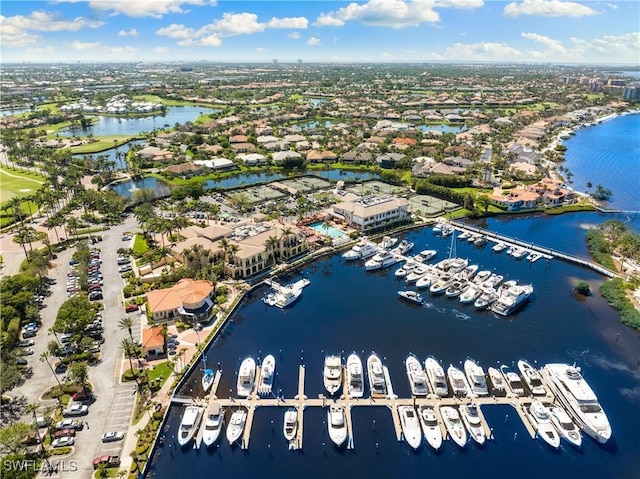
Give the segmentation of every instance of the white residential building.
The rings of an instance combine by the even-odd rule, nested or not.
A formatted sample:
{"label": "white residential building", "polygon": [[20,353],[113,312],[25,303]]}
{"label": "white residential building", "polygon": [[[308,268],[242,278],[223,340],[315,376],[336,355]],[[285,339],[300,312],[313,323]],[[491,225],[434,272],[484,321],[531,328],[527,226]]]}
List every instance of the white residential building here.
{"label": "white residential building", "polygon": [[369,230],[395,223],[401,222],[409,218],[409,213],[408,211],[409,203],[406,199],[387,196],[370,195],[351,201],[347,201],[339,203],[333,206],[333,215],[338,218],[345,221],[352,227],[362,230]]}

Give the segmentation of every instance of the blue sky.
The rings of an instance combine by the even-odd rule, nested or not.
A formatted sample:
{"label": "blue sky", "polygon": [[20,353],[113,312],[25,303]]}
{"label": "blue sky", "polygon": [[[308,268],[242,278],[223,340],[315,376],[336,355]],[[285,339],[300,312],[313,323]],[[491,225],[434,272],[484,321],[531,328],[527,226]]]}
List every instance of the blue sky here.
{"label": "blue sky", "polygon": [[374,0],[351,2],[305,0],[289,1],[155,0],[56,0],[50,1],[2,0],[0,20],[0,47],[3,62],[42,61],[115,61],[198,60],[230,62],[294,62],[299,58],[306,62],[405,62],[428,61],[536,62],[640,64],[640,3],[636,0],[597,2],[554,0],[519,0],[514,2],[485,0]]}

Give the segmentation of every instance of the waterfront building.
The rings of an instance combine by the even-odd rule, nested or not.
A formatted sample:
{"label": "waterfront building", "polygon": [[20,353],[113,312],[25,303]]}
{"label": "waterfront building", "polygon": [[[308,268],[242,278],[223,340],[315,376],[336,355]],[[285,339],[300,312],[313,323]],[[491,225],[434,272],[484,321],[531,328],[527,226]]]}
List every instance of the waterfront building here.
{"label": "waterfront building", "polygon": [[625,87],[622,92],[622,99],[629,101],[636,101],[640,100],[640,82],[634,82]]}
{"label": "waterfront building", "polygon": [[187,322],[208,322],[213,313],[215,287],[210,281],[185,278],[170,288],[150,291],[146,294],[148,308],[154,322],[164,322],[178,319]]}
{"label": "waterfront building", "polygon": [[410,217],[408,211],[409,203],[406,199],[389,196],[370,195],[353,200],[339,203],[333,206],[332,214],[354,228],[361,230],[368,230],[405,221]]}
{"label": "waterfront building", "polygon": [[509,211],[515,211],[513,210],[532,208],[536,207],[540,199],[540,195],[538,193],[524,189],[513,188],[508,191],[503,191],[502,188],[496,188],[492,194],[488,196],[492,202],[498,206],[504,207]]}
{"label": "waterfront building", "polygon": [[150,327],[144,328],[142,332],[142,340],[143,356],[147,358],[152,358],[164,354],[165,341],[162,329],[162,326],[154,326]]}

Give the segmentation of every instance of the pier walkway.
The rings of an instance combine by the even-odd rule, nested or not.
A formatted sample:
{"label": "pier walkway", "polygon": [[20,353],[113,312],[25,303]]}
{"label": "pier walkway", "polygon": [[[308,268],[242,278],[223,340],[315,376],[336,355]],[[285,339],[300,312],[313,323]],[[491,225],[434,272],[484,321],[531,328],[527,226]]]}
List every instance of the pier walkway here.
{"label": "pier walkway", "polygon": [[[492,439],[492,430],[487,423],[481,410],[482,407],[494,405],[511,405],[520,417],[531,438],[536,438],[535,425],[531,423],[527,410],[533,400],[537,399],[547,404],[560,405],[550,388],[545,385],[546,394],[535,396],[518,396],[506,386],[506,390],[501,396],[467,397],[442,397],[432,394],[422,397],[400,398],[394,395],[390,387],[387,397],[353,398],[349,396],[346,374],[344,376],[343,395],[335,398],[328,398],[321,394],[316,398],[308,398],[304,392],[305,366],[299,365],[298,392],[294,398],[268,397],[260,397],[257,393],[257,385],[247,398],[218,398],[216,394],[221,372],[217,371],[216,378],[210,394],[206,399],[195,400],[184,397],[174,398],[174,403],[183,404],[196,404],[210,408],[214,403],[226,408],[235,408],[244,407],[247,411],[247,417],[241,443],[243,450],[248,448],[255,411],[259,407],[273,407],[296,408],[298,417],[298,426],[295,438],[290,442],[290,449],[302,449],[304,426],[304,408],[309,407],[320,407],[325,408],[333,404],[340,405],[344,408],[348,434],[347,449],[354,449],[353,426],[350,413],[353,407],[386,407],[390,409],[397,440],[403,441],[401,421],[398,411],[398,406],[428,406],[433,407],[439,422],[444,438],[448,437],[440,412],[440,407],[445,406],[458,407],[467,404],[477,404],[480,418],[487,438]],[[256,369],[256,385],[259,381],[260,367]],[[198,446],[198,441],[194,447]]]}
{"label": "pier walkway", "polygon": [[611,278],[616,277],[616,273],[594,262],[555,250],[542,247],[530,242],[523,241],[482,228],[465,224],[457,221],[444,221],[442,222],[449,225],[458,231],[466,231],[483,235],[488,241],[501,242],[509,246],[517,246],[533,252],[537,252],[545,259],[557,258],[562,260],[589,268]]}

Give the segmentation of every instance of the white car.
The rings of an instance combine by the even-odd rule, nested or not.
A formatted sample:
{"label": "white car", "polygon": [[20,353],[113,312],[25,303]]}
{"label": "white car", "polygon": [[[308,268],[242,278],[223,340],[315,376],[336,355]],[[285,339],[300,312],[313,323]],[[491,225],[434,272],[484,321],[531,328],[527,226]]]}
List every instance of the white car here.
{"label": "white car", "polygon": [[83,429],[84,425],[83,421],[75,419],[65,419],[55,424],[55,428],[56,430],[60,430],[68,428],[72,428],[78,430],[79,430]]}
{"label": "white car", "polygon": [[75,439],[74,437],[66,436],[65,437],[61,437],[57,439],[53,440],[52,445],[53,448],[61,447],[65,447],[74,445]]}
{"label": "white car", "polygon": [[75,404],[62,411],[63,418],[64,417],[79,416],[88,414],[88,406],[80,404]]}
{"label": "white car", "polygon": [[34,350],[31,348],[27,348],[23,350],[23,354],[26,355],[32,355],[34,354]]}
{"label": "white car", "polygon": [[118,431],[109,431],[111,432],[107,432],[102,435],[102,442],[113,442],[122,440],[124,437],[124,432]]}

